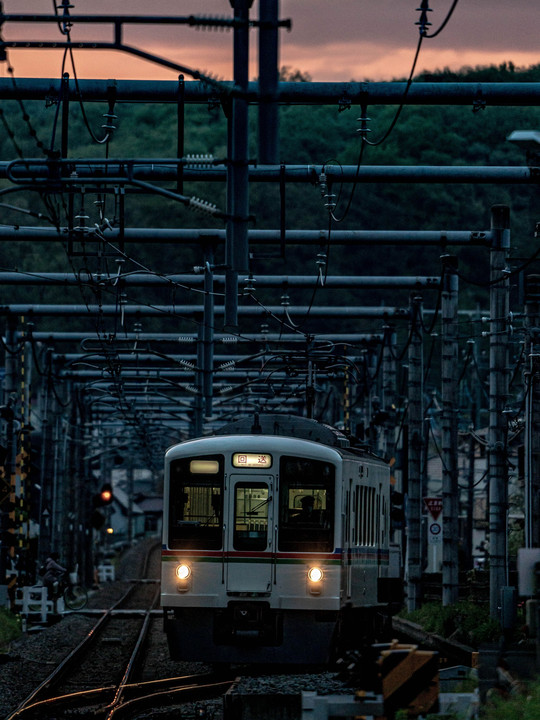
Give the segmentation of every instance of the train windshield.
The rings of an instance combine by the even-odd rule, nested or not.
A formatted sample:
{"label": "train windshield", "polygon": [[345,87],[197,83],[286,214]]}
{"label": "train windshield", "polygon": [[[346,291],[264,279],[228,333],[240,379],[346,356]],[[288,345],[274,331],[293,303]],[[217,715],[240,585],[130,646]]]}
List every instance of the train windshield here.
{"label": "train windshield", "polygon": [[268,526],[268,512],[270,499],[268,486],[264,483],[256,482],[238,482],[235,487],[235,501],[234,530],[233,545],[236,550],[265,550],[267,546]]}
{"label": "train windshield", "polygon": [[280,491],[279,536],[278,547],[280,551],[331,552],[334,548],[334,501],[335,469],[333,465],[327,462],[304,458],[283,456],[280,463]]}
{"label": "train windshield", "polygon": [[222,455],[185,458],[172,461],[170,466],[169,513],[169,548],[208,549],[221,549],[222,543],[224,460]]}

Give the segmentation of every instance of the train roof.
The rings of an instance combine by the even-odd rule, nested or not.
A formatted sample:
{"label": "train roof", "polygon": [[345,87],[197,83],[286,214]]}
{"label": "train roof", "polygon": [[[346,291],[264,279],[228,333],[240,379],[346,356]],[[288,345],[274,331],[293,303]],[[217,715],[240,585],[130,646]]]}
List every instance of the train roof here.
{"label": "train roof", "polygon": [[315,442],[339,449],[342,455],[349,453],[356,456],[370,456],[384,462],[382,458],[378,457],[365,447],[351,446],[349,437],[340,430],[334,427],[306,417],[280,414],[263,414],[255,413],[251,416],[245,416],[229,423],[214,431],[213,436],[232,435],[247,435],[256,434],[296,438]]}
{"label": "train roof", "polygon": [[280,414],[263,414],[255,413],[250,416],[245,416],[215,429],[211,434],[186,440],[168,448],[167,453],[186,444],[196,443],[228,436],[253,436],[280,437],[310,441],[332,449],[337,452],[343,457],[368,458],[372,461],[387,465],[387,461],[364,446],[351,445],[350,440],[343,432],[336,428],[309,418]]}
{"label": "train roof", "polygon": [[335,428],[312,419],[303,417],[278,414],[260,414],[256,413],[252,416],[244,417],[229,423],[214,431],[213,435],[254,435],[258,434],[290,437],[309,440],[333,447],[348,448],[350,443],[346,435],[339,430]]}

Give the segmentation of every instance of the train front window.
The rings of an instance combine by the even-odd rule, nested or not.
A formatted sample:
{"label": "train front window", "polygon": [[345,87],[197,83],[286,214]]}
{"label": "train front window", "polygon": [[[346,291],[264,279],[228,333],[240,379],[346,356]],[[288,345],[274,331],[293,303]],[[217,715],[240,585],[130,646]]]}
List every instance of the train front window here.
{"label": "train front window", "polygon": [[264,483],[256,482],[238,482],[235,487],[234,518],[234,529],[233,544],[235,550],[265,550],[267,546],[269,505],[271,499],[268,486]]}
{"label": "train front window", "polygon": [[169,526],[169,548],[204,549],[221,549],[222,541],[224,463],[222,455],[191,458],[183,458],[172,462],[170,467]]}
{"label": "train front window", "polygon": [[334,499],[335,467],[327,462],[303,458],[283,456],[280,465],[280,489],[279,534],[278,549],[282,551],[332,552],[334,543]]}

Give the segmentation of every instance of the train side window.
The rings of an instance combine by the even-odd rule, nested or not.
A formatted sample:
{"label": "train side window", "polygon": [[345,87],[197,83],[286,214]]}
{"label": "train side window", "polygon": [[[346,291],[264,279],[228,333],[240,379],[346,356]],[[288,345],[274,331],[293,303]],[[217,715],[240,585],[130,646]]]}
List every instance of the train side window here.
{"label": "train side window", "polygon": [[169,548],[201,549],[220,549],[222,544],[224,462],[222,455],[201,458],[182,458],[171,463],[170,470],[169,497]]}
{"label": "train side window", "polygon": [[269,504],[271,500],[268,486],[264,483],[246,482],[236,484],[235,488],[233,545],[236,550],[265,550],[268,542],[268,524]]}
{"label": "train side window", "polygon": [[352,510],[353,514],[352,525],[352,545],[357,547],[358,543],[358,487],[355,487],[353,493]]}
{"label": "train side window", "polygon": [[357,508],[357,517],[360,524],[358,531],[358,544],[366,546],[375,546],[377,542],[379,526],[379,518],[380,500],[376,493],[375,487],[361,486],[359,488]]}

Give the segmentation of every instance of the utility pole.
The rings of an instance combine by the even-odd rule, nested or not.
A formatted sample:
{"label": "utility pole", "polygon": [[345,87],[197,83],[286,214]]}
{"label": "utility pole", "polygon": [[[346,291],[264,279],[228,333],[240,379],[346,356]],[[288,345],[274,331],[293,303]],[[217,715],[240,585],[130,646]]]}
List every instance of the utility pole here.
{"label": "utility pole", "polygon": [[525,548],[540,548],[540,353],[538,349],[540,317],[540,275],[528,275],[525,279],[525,353],[528,363],[525,373],[524,384],[526,389],[525,400],[525,516]]}
{"label": "utility pole", "polygon": [[5,422],[5,448],[4,475],[2,483],[2,504],[0,508],[0,597],[7,594],[8,589],[7,576],[14,539],[13,528],[9,528],[10,522],[13,518],[15,505],[14,477],[16,458],[15,435],[15,421],[14,417],[15,407],[16,349],[15,335],[16,325],[16,319],[10,315],[7,321],[5,344],[6,345],[5,360],[4,395],[3,418]]}
{"label": "utility pole", "polygon": [[226,261],[225,318],[224,323],[226,327],[238,327],[238,283],[239,273],[248,273],[248,226],[249,204],[248,128],[248,102],[244,94],[248,89],[249,51],[249,11],[253,0],[229,0],[234,10],[234,18],[238,23],[233,30],[233,71],[235,87],[240,91],[239,95],[225,101],[228,106],[228,157],[229,161],[227,169],[227,211],[229,216],[226,226]]}
{"label": "utility pole", "polygon": [[473,432],[476,428],[475,420],[476,416],[476,403],[473,399],[471,410],[468,456],[467,493],[466,524],[465,538],[467,565],[468,569],[473,569],[474,533],[474,495],[476,452],[476,440]]}
{"label": "utility pole", "polygon": [[488,465],[489,483],[489,529],[490,581],[490,614],[493,619],[499,619],[500,590],[508,584],[507,561],[507,514],[508,508],[507,423],[504,411],[509,389],[508,361],[509,274],[506,268],[507,255],[510,245],[510,235],[509,210],[507,206],[497,205],[492,208],[491,226],[493,235],[490,257],[490,356],[489,401]]}
{"label": "utility pole", "polygon": [[421,576],[422,572],[421,551],[421,509],[423,424],[423,362],[422,347],[423,343],[422,320],[422,298],[414,296],[411,302],[410,340],[408,358],[409,371],[408,382],[408,464],[407,509],[406,515],[407,537],[407,608],[409,612],[418,608],[421,598]]}
{"label": "utility pole", "polygon": [[442,257],[443,266],[442,315],[442,482],[443,518],[442,602],[444,606],[457,603],[459,589],[458,540],[459,491],[457,457],[457,361],[458,357],[457,326],[458,289],[457,262],[455,257],[446,255]]}
{"label": "utility pole", "polygon": [[386,416],[383,422],[383,441],[381,449],[383,452],[383,456],[389,460],[395,457],[395,416],[397,377],[396,348],[396,337],[395,328],[385,324],[384,329],[382,369],[383,369],[382,378],[381,407]]}
{"label": "utility pole", "polygon": [[260,0],[259,7],[259,16],[261,23],[259,30],[259,90],[260,94],[259,111],[259,162],[263,165],[267,164],[274,165],[279,163],[279,107],[277,101],[279,77],[279,32],[277,23],[279,18],[279,0]]}
{"label": "utility pole", "polygon": [[199,371],[202,371],[201,391],[204,399],[204,413],[206,417],[211,417],[212,413],[213,395],[213,376],[214,354],[214,291],[213,268],[214,256],[212,247],[208,246],[205,249],[204,288],[203,341],[202,365],[199,365]]}

